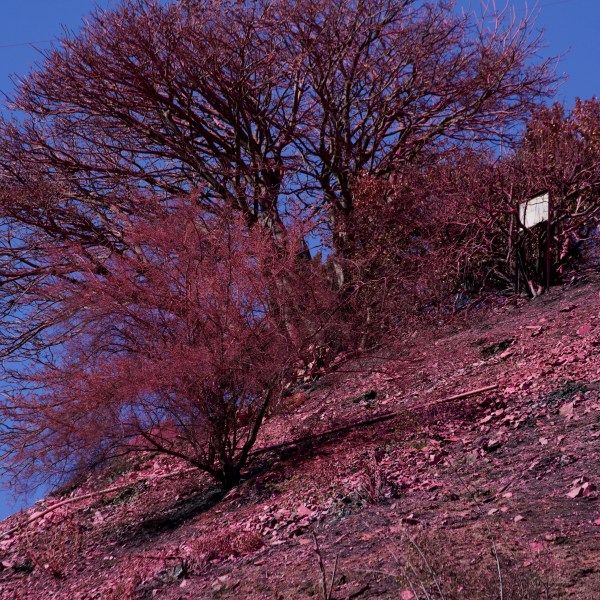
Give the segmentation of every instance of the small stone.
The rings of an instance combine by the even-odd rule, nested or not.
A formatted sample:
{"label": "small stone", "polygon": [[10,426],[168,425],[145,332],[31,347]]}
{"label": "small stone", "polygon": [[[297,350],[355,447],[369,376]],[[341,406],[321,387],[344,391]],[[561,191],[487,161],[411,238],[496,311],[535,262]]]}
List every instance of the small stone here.
{"label": "small stone", "polygon": [[302,505],[298,508],[296,513],[298,517],[303,518],[309,518],[313,516],[314,515],[314,511],[303,505]]}
{"label": "small stone", "polygon": [[592,494],[592,492],[596,491],[596,486],[591,483],[587,482],[582,485],[583,491],[583,496],[586,497]]}
{"label": "small stone", "polygon": [[589,481],[589,480],[585,475],[574,480],[573,481],[571,485],[574,486],[579,486]]}
{"label": "small stone", "polygon": [[592,330],[592,328],[589,324],[585,324],[587,325],[584,325],[578,329],[577,330],[577,334],[582,337],[583,337],[590,334]]}
{"label": "small stone", "polygon": [[563,405],[559,410],[560,415],[567,418],[573,416],[574,412],[574,402],[570,402]]}
{"label": "small stone", "polygon": [[437,452],[439,453],[434,453],[429,455],[429,463],[433,465],[435,465],[442,461],[446,453],[442,452]]}
{"label": "small stone", "polygon": [[574,309],[578,307],[578,305],[574,304],[570,304],[560,309],[560,312],[570,312],[574,310]]}
{"label": "small stone", "polygon": [[501,445],[501,441],[497,439],[495,440],[490,440],[487,444],[485,449],[489,452],[497,450]]}
{"label": "small stone", "polygon": [[401,522],[407,524],[411,525],[415,525],[419,523],[419,519],[415,518],[413,512],[405,517],[401,518]]}

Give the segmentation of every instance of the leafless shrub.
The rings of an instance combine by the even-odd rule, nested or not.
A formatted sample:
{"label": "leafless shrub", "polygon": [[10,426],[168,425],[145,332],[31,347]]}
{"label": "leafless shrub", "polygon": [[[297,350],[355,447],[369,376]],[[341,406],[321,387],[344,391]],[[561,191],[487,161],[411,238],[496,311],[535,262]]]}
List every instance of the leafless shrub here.
{"label": "leafless shrub", "polygon": [[369,456],[362,464],[362,469],[359,474],[357,483],[356,492],[367,504],[378,504],[386,497],[386,493],[390,490],[391,485],[384,467],[380,463],[376,456]]}

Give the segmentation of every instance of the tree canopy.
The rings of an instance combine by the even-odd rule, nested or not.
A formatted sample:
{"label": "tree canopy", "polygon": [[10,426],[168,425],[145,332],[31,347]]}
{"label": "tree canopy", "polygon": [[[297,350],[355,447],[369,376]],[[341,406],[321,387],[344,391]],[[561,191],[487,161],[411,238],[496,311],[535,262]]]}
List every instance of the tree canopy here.
{"label": "tree canopy", "polygon": [[[260,0],[244,2],[229,0],[125,0],[116,8],[92,13],[80,33],[63,35],[30,74],[21,78],[10,106],[15,116],[0,120],[0,346],[12,387],[1,407],[5,419],[0,440],[13,473],[28,473],[37,466],[50,473],[103,460],[120,452],[156,450],[183,458],[231,486],[239,477],[268,409],[316,347],[324,355],[364,340],[351,317],[350,302],[364,303],[361,324],[377,329],[378,314],[367,300],[381,272],[365,269],[360,227],[373,221],[382,233],[389,215],[399,224],[398,210],[439,193],[444,183],[457,182],[453,167],[467,164],[466,156],[486,156],[495,144],[511,144],[556,83],[552,60],[539,60],[540,38],[531,19],[517,20],[507,13],[459,13],[452,2],[411,0]],[[439,212],[430,212],[427,226],[400,228],[407,257]],[[329,263],[311,257],[306,243],[317,237],[328,246]],[[421,185],[404,187],[404,196],[389,191],[409,171]],[[364,190],[364,182],[376,181],[383,206]],[[468,190],[489,173],[481,161]],[[421,249],[440,249],[439,237]],[[450,215],[450,197],[446,192],[443,206]],[[359,198],[370,210],[356,210]]]}

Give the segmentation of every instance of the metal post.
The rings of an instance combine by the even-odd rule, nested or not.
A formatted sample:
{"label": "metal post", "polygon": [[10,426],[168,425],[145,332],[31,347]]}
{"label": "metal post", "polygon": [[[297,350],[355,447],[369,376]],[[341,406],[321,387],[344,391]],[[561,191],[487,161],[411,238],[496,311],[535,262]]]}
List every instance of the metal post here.
{"label": "metal post", "polygon": [[552,268],[551,255],[551,239],[552,217],[552,192],[548,189],[548,209],[547,228],[546,251],[545,262],[546,260],[546,271],[545,290],[548,291],[550,287],[551,281],[551,272]]}

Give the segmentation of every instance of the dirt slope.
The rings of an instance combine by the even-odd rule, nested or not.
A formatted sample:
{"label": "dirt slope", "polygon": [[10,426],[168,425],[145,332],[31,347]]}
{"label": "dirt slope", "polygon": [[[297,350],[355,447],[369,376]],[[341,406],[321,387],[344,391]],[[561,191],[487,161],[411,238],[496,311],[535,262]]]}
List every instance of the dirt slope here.
{"label": "dirt slope", "polygon": [[[0,541],[0,598],[167,598],[249,598],[282,599],[323,598],[323,577],[334,599],[369,598],[600,598],[600,506],[596,486],[600,486],[600,285],[594,280],[571,289],[557,290],[541,298],[411,333],[390,359],[378,359],[323,379],[291,398],[287,411],[270,418],[259,445],[268,445],[389,412],[399,413],[386,421],[258,456],[245,483],[225,496],[204,477],[188,470],[177,477],[161,477],[186,466],[150,457],[145,462],[115,464],[59,497],[47,498],[25,514],[4,521],[2,532],[58,501],[110,486],[126,486],[115,492],[67,504]],[[448,396],[494,384],[498,388],[463,399],[436,403]]]}

